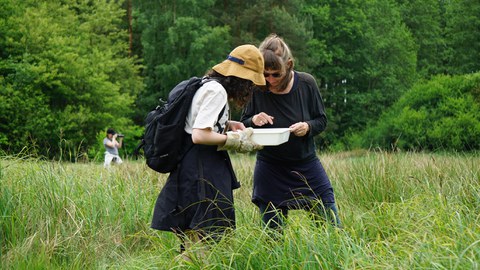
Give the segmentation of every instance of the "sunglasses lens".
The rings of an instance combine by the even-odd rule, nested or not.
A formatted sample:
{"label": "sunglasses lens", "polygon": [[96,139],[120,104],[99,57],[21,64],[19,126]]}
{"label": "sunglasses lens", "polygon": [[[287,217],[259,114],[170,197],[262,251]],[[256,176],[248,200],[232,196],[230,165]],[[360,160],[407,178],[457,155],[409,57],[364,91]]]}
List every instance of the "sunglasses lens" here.
{"label": "sunglasses lens", "polygon": [[281,74],[279,73],[274,73],[270,74],[268,73],[264,73],[264,77],[267,78],[270,76],[275,77],[273,78],[277,78],[281,76]]}

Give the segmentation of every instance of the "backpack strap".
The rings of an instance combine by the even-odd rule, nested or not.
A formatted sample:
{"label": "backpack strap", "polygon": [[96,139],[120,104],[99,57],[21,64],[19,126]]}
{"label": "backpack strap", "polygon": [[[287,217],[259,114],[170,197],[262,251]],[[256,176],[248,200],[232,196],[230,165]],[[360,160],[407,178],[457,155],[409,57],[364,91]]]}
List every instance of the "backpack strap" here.
{"label": "backpack strap", "polygon": [[[227,105],[225,105],[220,112],[217,119],[216,125],[219,131],[219,132],[223,134],[224,132],[224,127],[223,129],[220,123],[220,120],[224,113],[226,109]],[[227,126],[226,124],[225,129],[227,129],[228,125]]]}
{"label": "backpack strap", "polygon": [[145,145],[145,141],[143,137],[140,142],[135,148],[132,153],[134,157],[137,157],[139,154],[139,150]]}

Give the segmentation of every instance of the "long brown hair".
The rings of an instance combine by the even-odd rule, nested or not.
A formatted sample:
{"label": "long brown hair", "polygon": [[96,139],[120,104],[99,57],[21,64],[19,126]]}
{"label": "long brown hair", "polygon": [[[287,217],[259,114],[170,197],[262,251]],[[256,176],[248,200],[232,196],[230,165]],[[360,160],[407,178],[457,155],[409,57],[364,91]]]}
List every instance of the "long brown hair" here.
{"label": "long brown hair", "polygon": [[[282,38],[275,34],[271,34],[263,40],[259,46],[259,48],[263,55],[265,64],[265,70],[271,69],[272,70],[279,70],[285,75],[279,85],[280,90],[286,89],[290,81],[292,76],[291,72],[294,67],[294,60],[289,47]],[[268,81],[267,84],[268,87]]]}

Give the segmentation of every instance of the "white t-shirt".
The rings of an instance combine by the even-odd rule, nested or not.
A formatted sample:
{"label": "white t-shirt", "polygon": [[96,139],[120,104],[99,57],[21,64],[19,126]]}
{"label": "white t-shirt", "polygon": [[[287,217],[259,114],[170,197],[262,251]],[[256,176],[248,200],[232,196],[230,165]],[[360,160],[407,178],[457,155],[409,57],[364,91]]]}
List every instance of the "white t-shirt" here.
{"label": "white t-shirt", "polygon": [[[191,135],[193,128],[204,129],[209,128],[219,133],[219,129],[216,125],[218,121],[224,130],[228,118],[229,110],[227,93],[221,84],[213,80],[208,82],[207,82],[201,87],[197,91],[194,96],[192,104],[186,119],[185,131]],[[225,109],[219,121],[219,114],[225,106]]]}

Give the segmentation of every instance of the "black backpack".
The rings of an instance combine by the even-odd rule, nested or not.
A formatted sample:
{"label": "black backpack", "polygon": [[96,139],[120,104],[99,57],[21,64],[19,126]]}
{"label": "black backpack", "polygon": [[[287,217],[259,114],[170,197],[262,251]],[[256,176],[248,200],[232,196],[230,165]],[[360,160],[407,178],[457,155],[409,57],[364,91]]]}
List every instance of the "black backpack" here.
{"label": "black backpack", "polygon": [[147,166],[156,171],[162,173],[168,173],[174,170],[177,166],[185,151],[184,138],[187,134],[184,130],[186,117],[190,108],[194,96],[196,92],[206,80],[202,82],[202,78],[194,77],[181,82],[170,91],[169,96],[166,103],[158,106],[147,115],[145,119],[145,130],[143,138],[136,151],[142,147],[146,160]]}

